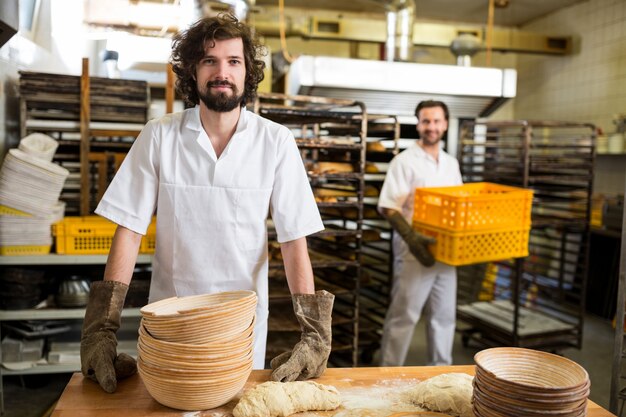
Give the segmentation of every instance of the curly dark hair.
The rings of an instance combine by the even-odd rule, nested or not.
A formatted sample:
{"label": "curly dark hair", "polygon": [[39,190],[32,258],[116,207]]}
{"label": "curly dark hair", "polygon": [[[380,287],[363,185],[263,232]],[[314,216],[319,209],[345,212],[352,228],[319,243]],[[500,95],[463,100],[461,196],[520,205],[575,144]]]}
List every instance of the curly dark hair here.
{"label": "curly dark hair", "polygon": [[260,44],[247,25],[238,21],[232,14],[222,13],[214,17],[208,17],[200,19],[187,29],[176,34],[173,38],[170,62],[177,77],[176,89],[188,105],[195,106],[200,102],[195,78],[196,66],[205,55],[205,46],[208,41],[211,46],[218,40],[226,40],[236,38],[242,38],[246,73],[244,92],[240,105],[243,106],[255,97],[258,85],[263,80],[265,64],[259,57],[265,53],[265,47]]}
{"label": "curly dark hair", "polygon": [[419,114],[420,110],[425,108],[440,107],[444,111],[445,119],[447,122],[449,119],[449,110],[447,106],[444,102],[440,101],[432,100],[425,100],[420,102],[417,106],[415,110],[415,116],[419,118]]}

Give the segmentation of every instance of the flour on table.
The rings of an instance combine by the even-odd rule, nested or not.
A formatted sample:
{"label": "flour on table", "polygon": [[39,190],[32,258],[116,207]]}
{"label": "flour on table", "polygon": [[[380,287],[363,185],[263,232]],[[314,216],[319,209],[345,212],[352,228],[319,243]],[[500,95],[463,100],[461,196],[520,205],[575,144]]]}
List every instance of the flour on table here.
{"label": "flour on table", "polygon": [[408,401],[400,394],[409,387],[415,384],[418,380],[395,379],[390,380],[380,380],[371,386],[365,387],[355,387],[340,390],[342,404],[342,409],[334,416],[341,417],[363,416],[366,417],[385,417],[398,412],[409,411],[424,411],[424,408],[418,406]]}

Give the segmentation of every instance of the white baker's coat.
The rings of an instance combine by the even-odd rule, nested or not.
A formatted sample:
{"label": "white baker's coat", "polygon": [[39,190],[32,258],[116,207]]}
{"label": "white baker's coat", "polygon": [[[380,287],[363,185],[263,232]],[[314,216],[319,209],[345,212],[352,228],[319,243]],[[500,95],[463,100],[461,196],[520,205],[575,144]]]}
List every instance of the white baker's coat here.
{"label": "white baker's coat", "polygon": [[[390,164],[379,197],[378,206],[399,211],[408,223],[412,224],[414,205],[415,189],[425,187],[436,187],[462,185],[462,181],[458,161],[441,149],[438,162],[424,151],[416,142],[395,157]],[[395,232],[393,240],[393,247],[395,256],[405,260],[415,261],[403,239]]]}
{"label": "white baker's coat", "polygon": [[136,140],[97,208],[96,213],[140,234],[145,234],[154,212],[158,209],[156,244],[149,302],[173,296],[183,296],[241,289],[257,291],[258,298],[254,367],[263,368],[268,314],[268,265],[266,220],[270,210],[279,242],[294,240],[322,230],[323,226],[295,140],[287,128],[243,109],[234,135],[218,159],[199,118],[199,106],[149,122]]}

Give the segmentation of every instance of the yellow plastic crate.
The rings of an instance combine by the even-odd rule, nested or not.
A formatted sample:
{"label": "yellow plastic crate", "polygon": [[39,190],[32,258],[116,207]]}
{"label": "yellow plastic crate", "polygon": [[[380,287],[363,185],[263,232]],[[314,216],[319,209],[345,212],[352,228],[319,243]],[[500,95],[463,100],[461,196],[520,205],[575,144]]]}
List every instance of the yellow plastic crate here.
{"label": "yellow plastic crate", "polygon": [[108,254],[117,225],[99,216],[83,216],[81,217],[66,217],[61,221],[53,225],[53,233],[56,239],[56,252],[60,254]]}
{"label": "yellow plastic crate", "polygon": [[33,215],[13,208],[4,205],[0,205],[0,215],[18,216],[25,217],[33,217]]}
{"label": "yellow plastic crate", "polygon": [[40,255],[45,255],[50,253],[51,245],[22,245],[18,246],[0,246],[0,256],[17,256]]}
{"label": "yellow plastic crate", "polygon": [[445,187],[417,188],[415,193],[413,222],[436,227],[455,232],[504,228],[518,229],[530,227],[533,190],[482,182],[466,184],[459,186]]}
{"label": "yellow plastic crate", "polygon": [[155,253],[156,241],[156,218],[153,219],[147,230],[146,235],[143,236],[140,247],[140,253],[151,254]]}
{"label": "yellow plastic crate", "polygon": [[436,260],[451,265],[458,266],[528,256],[528,244],[530,228],[501,229],[482,231],[450,232],[446,230],[421,224],[414,224],[415,230],[426,235],[435,237],[438,241],[430,248]]}
{"label": "yellow plastic crate", "polygon": [[[112,243],[113,238],[117,225],[102,217],[98,216],[84,216],[80,217],[66,217],[61,221],[53,225],[53,233],[56,238],[56,251],[60,254],[108,254]],[[154,253],[154,244],[143,243],[146,241],[155,241],[156,231],[155,220],[154,218],[148,230],[147,235],[142,238],[142,242],[140,246],[140,253]]]}

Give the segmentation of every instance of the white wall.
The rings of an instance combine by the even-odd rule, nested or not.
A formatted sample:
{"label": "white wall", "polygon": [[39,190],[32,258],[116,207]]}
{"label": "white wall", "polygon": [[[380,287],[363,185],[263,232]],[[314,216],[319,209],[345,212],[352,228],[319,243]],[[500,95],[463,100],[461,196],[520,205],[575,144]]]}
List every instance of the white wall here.
{"label": "white wall", "polygon": [[[518,95],[515,100],[515,117],[519,119],[547,119],[593,123],[605,132],[613,132],[615,127],[612,122],[615,114],[626,113],[626,0],[589,0],[546,16],[525,26],[524,30],[549,33],[579,35],[581,42],[576,53],[563,57],[518,55]],[[594,192],[624,193],[626,178],[626,156],[599,156],[597,161]]]}

